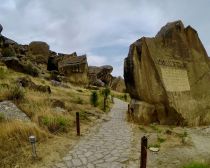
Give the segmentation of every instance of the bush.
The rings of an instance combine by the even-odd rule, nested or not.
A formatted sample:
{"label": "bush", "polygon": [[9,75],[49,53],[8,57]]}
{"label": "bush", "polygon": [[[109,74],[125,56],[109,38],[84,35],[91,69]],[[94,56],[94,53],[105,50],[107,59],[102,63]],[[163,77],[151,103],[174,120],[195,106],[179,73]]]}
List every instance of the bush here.
{"label": "bush", "polygon": [[4,48],[2,52],[2,56],[5,57],[14,57],[16,55],[14,50],[12,48],[6,47],[8,48]]}
{"label": "bush", "polygon": [[67,132],[70,125],[70,121],[69,119],[62,116],[43,116],[45,117],[41,117],[41,124],[45,125],[46,127],[47,125],[48,130],[53,133],[60,132]]}
{"label": "bush", "polygon": [[35,77],[38,77],[39,75],[39,70],[30,63],[27,63],[25,67],[25,69],[26,73]]}
{"label": "bush", "polygon": [[183,168],[210,168],[210,165],[199,163],[194,162],[192,163],[191,163],[187,165],[183,166]]}
{"label": "bush", "polygon": [[99,100],[98,95],[96,91],[93,91],[91,94],[91,98],[90,99],[91,103],[95,108],[98,104],[98,98]]}
{"label": "bush", "polygon": [[107,86],[104,90],[103,88],[102,94],[104,95],[105,99],[107,99],[111,92],[109,88]]}
{"label": "bush", "polygon": [[23,88],[22,88],[19,86],[14,86],[10,88],[8,93],[7,97],[9,100],[20,101],[24,99],[25,98],[25,94]]}

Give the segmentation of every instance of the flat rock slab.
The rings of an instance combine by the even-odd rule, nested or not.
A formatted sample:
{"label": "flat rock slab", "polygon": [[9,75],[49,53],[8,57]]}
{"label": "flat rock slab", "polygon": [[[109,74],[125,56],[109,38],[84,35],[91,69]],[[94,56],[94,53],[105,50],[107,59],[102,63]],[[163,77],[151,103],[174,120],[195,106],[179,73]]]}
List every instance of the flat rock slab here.
{"label": "flat rock slab", "polygon": [[26,121],[30,121],[30,118],[23,112],[13,103],[10,101],[4,101],[0,102],[0,114],[4,114],[2,115],[4,116],[6,120],[17,120]]}

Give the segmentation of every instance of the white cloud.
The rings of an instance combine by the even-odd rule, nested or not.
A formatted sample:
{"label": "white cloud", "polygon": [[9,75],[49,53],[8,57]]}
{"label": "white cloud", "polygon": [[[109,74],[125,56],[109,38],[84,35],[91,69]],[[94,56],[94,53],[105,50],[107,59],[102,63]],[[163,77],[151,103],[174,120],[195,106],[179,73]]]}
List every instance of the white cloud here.
{"label": "white cloud", "polygon": [[[187,26],[189,24],[196,28],[209,54],[210,52],[210,26],[209,21],[210,12],[209,8],[210,4],[209,0],[198,1],[196,0],[178,0],[174,1],[162,0],[103,0],[105,1],[93,0],[10,0],[1,0],[0,7],[0,23],[4,26],[3,34],[16,41],[24,44],[36,40],[46,41],[50,45],[51,49],[57,52],[71,53],[75,51],[83,54],[87,52],[89,64],[96,65],[110,64],[115,67],[113,73],[123,75],[123,60],[127,55],[127,50],[122,50],[122,48],[129,47],[130,44],[143,36],[154,36],[163,25],[170,21],[182,19]],[[105,50],[112,47],[117,48],[114,54],[110,56]],[[100,54],[96,53],[96,48],[102,48]],[[119,62],[110,60],[111,56]]]}
{"label": "white cloud", "polygon": [[96,66],[101,66],[106,64],[107,62],[107,61],[106,57],[98,56],[89,55],[87,58],[88,62],[89,65]]}

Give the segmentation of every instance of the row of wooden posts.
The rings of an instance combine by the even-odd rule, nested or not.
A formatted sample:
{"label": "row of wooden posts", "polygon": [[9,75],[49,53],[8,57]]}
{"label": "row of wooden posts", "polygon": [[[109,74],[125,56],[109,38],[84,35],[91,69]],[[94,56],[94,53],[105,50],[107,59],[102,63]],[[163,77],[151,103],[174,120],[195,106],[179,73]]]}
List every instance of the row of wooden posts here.
{"label": "row of wooden posts", "polygon": [[[148,144],[148,140],[146,136],[143,136],[141,139],[141,151],[140,164],[140,168],[146,168],[147,162],[147,152]],[[76,126],[77,136],[80,136],[80,123],[79,112],[76,112]],[[128,112],[130,111],[130,107],[128,104]]]}

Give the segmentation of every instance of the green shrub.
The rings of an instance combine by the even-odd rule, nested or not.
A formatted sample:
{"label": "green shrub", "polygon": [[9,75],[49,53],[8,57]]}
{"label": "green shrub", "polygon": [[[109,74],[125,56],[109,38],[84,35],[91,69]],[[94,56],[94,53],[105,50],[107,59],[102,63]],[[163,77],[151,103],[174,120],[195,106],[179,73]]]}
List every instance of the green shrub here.
{"label": "green shrub", "polygon": [[103,89],[102,93],[106,99],[107,99],[110,94],[111,93],[110,88],[107,87]]}
{"label": "green shrub", "polygon": [[39,75],[39,70],[35,67],[31,64],[33,63],[28,63],[25,65],[25,69],[26,73],[35,77],[38,77]]}
{"label": "green shrub", "polygon": [[199,163],[193,162],[184,166],[182,167],[185,168],[210,168],[210,165]]}
{"label": "green shrub", "polygon": [[70,125],[70,121],[69,119],[62,116],[43,116],[41,120],[42,124],[46,126],[50,132],[54,133],[59,132],[67,132]]}
{"label": "green shrub", "polygon": [[92,105],[95,107],[98,105],[98,99],[99,99],[98,95],[96,91],[92,91],[90,100]]}
{"label": "green shrub", "polygon": [[4,48],[2,52],[2,56],[5,57],[14,57],[16,55],[14,49],[7,47],[8,48]]}
{"label": "green shrub", "polygon": [[19,86],[14,86],[10,88],[8,93],[7,97],[9,100],[20,101],[24,99],[25,98],[25,94],[23,88],[22,88]]}

